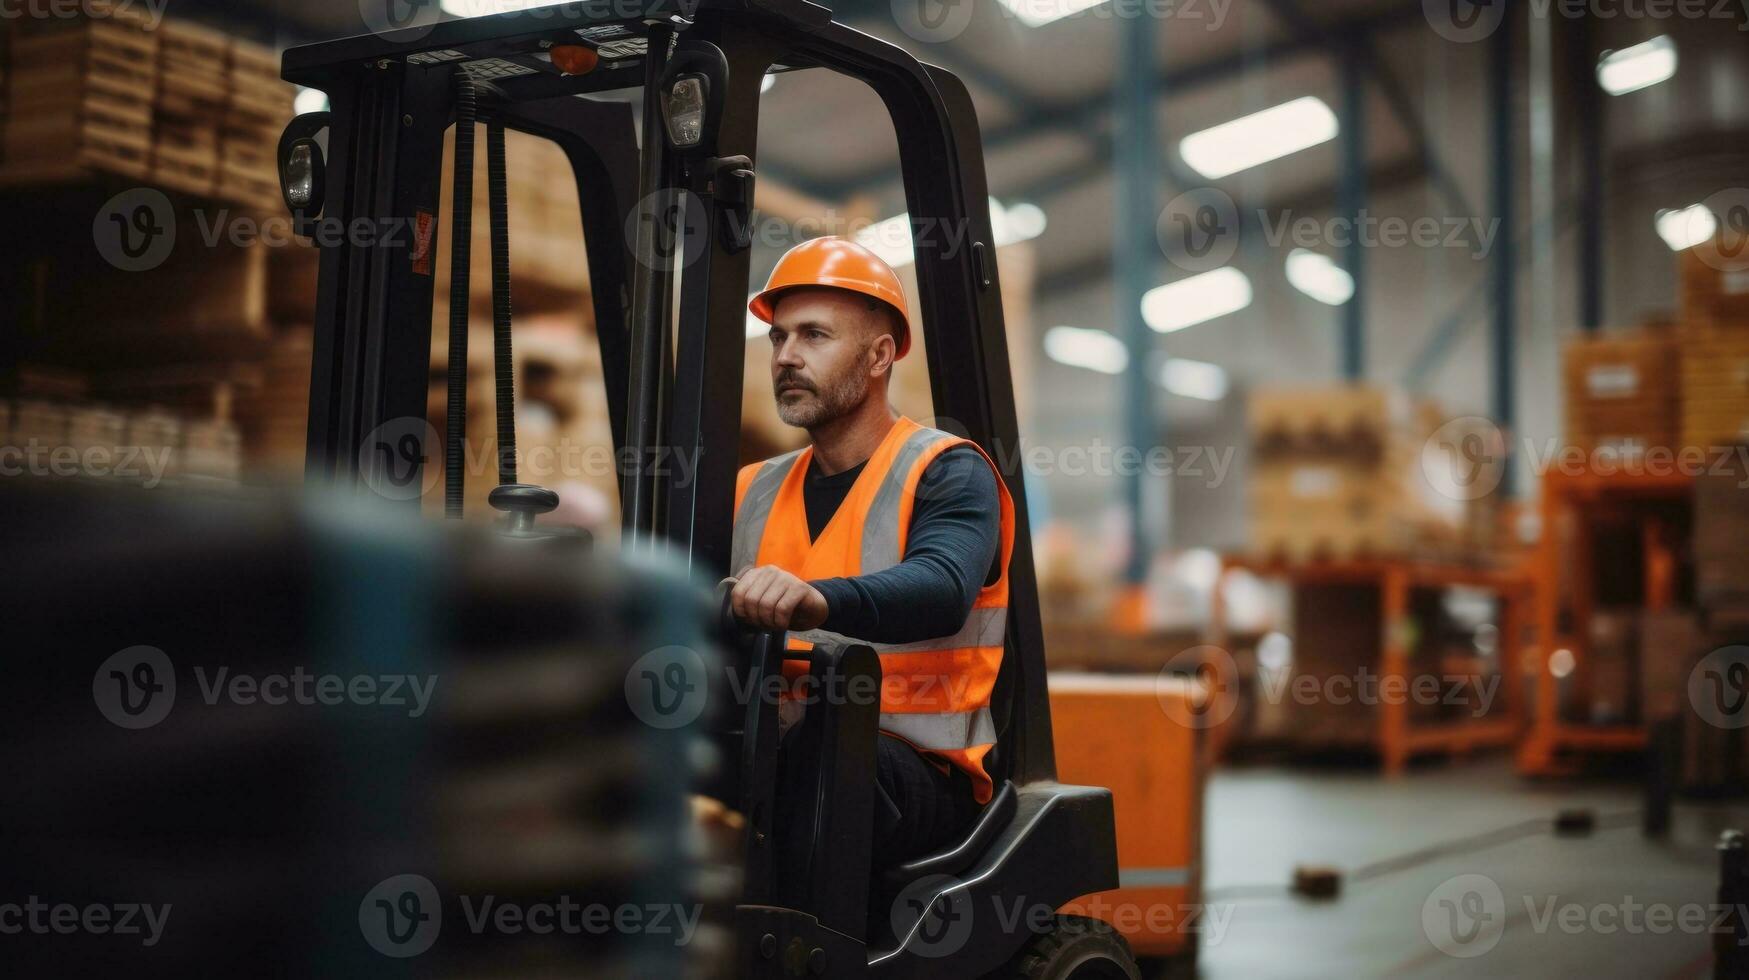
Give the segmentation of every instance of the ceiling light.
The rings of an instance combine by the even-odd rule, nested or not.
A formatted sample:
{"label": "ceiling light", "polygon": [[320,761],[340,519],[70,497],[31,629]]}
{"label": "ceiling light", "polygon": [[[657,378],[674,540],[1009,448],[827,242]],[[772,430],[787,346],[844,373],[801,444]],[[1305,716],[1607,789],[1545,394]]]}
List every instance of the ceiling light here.
{"label": "ceiling light", "polygon": [[1597,67],[1597,78],[1601,87],[1611,95],[1620,95],[1640,90],[1668,79],[1676,73],[1678,58],[1673,39],[1665,34],[1647,41],[1618,51],[1607,51],[1600,57]]}
{"label": "ceiling light", "polygon": [[[875,252],[887,264],[896,267],[914,262],[909,213],[902,213],[870,225],[855,233],[855,241]],[[1035,205],[1023,202],[1007,208],[992,196],[988,201],[993,236],[996,246],[1001,247],[1036,238],[1046,227],[1045,214]],[[943,245],[950,248],[964,243],[948,236],[941,222],[932,224],[932,233],[941,237]]]}
{"label": "ceiling light", "polygon": [[1286,262],[1286,275],[1290,283],[1301,292],[1327,305],[1338,306],[1348,302],[1354,291],[1354,283],[1351,275],[1326,256],[1309,250],[1296,248],[1289,253]]}
{"label": "ceiling light", "polygon": [[855,241],[874,252],[887,264],[895,267],[912,263],[914,259],[910,223],[908,213],[902,213],[869,225],[855,234]]}
{"label": "ceiling light", "polygon": [[323,91],[312,88],[300,86],[294,99],[294,112],[299,115],[329,110],[329,99]]}
{"label": "ceiling light", "polygon": [[1102,4],[1107,0],[999,0],[1018,20],[1030,27],[1038,27],[1082,12]]}
{"label": "ceiling light", "polygon": [[1206,178],[1220,178],[1333,139],[1340,129],[1335,115],[1323,101],[1313,96],[1305,96],[1186,136],[1180,143],[1180,153],[1186,163]]}
{"label": "ceiling light", "polygon": [[1713,239],[1717,229],[1717,221],[1712,212],[1703,204],[1695,204],[1681,209],[1666,209],[1658,212],[1655,219],[1656,231],[1672,251],[1682,251]]}
{"label": "ceiling light", "polygon": [[[1038,237],[1044,232],[1048,223],[1045,213],[1036,204],[1021,202],[1008,207],[1005,212],[1007,231],[1014,241],[1023,241]],[[999,230],[996,237],[998,245],[1009,244],[1003,240],[1004,236]]]}
{"label": "ceiling light", "polygon": [[1046,331],[1043,344],[1048,357],[1060,363],[1108,374],[1120,374],[1126,369],[1129,361],[1129,352],[1123,341],[1107,331],[1069,326],[1055,326]]}
{"label": "ceiling light", "polygon": [[1245,308],[1252,302],[1253,290],[1248,278],[1236,268],[1224,267],[1156,287],[1144,294],[1141,305],[1144,320],[1156,332],[1167,333],[1186,328]]}
{"label": "ceiling light", "polygon": [[763,76],[761,84],[761,94],[767,93],[772,90],[775,86],[777,75],[768,73]]}
{"label": "ceiling light", "polygon": [[1220,366],[1209,363],[1172,357],[1163,364],[1159,381],[1170,393],[1184,397],[1208,401],[1218,401],[1226,396],[1229,386],[1227,374]]}
{"label": "ceiling light", "polygon": [[565,0],[439,0],[439,8],[444,12],[459,18],[467,18],[518,11],[532,8],[557,5]]}

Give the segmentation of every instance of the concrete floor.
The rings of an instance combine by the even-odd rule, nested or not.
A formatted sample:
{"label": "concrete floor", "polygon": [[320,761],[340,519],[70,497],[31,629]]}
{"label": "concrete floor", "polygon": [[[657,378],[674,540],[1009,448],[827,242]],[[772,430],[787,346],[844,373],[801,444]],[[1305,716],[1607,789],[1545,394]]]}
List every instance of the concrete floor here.
{"label": "concrete floor", "polygon": [[[1205,849],[1207,902],[1200,974],[1203,978],[1470,977],[1678,978],[1708,976],[1717,874],[1713,843],[1723,828],[1749,828],[1749,805],[1679,803],[1670,840],[1649,843],[1638,833],[1638,789],[1632,783],[1527,781],[1516,776],[1503,758],[1424,767],[1392,781],[1371,771],[1257,767],[1220,771],[1212,778],[1207,796]],[[1369,865],[1575,808],[1593,808],[1600,826],[1588,839],[1558,838],[1539,832],[1460,853],[1442,853],[1403,869],[1355,873]],[[1341,898],[1320,903],[1291,897],[1283,886],[1297,864],[1333,866],[1346,872]]]}

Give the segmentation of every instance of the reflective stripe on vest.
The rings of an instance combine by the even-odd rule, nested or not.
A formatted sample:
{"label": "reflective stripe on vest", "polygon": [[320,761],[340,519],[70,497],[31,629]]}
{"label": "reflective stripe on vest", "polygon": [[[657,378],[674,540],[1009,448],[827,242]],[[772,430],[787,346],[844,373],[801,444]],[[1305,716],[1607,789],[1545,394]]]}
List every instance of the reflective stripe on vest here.
{"label": "reflective stripe on vest", "polygon": [[735,515],[732,537],[730,575],[737,575],[750,565],[756,564],[758,551],[776,494],[802,451],[797,450],[764,462],[755,477]]}
{"label": "reflective stripe on vest", "polygon": [[[901,644],[868,643],[883,659],[881,730],[937,754],[971,774],[978,799],[987,801],[992,786],[981,761],[997,739],[989,700],[1003,652],[1008,611],[1006,604],[1006,564],[997,583],[980,589],[979,600],[962,627],[950,635]],[[913,512],[906,494],[920,463],[945,443],[973,445],[904,418],[891,438],[903,438],[897,447],[885,442],[872,459],[890,460],[875,487],[854,487],[845,500],[865,508],[860,516],[860,540],[842,538],[847,527],[822,531],[821,540],[832,534],[832,547],[848,550],[813,551],[818,542],[806,529],[805,505],[791,483],[785,505],[787,522],[802,521],[800,540],[791,526],[766,527],[788,480],[807,478],[793,469],[808,451],[792,453],[744,469],[731,549],[734,572],[758,563],[770,535],[778,556],[766,551],[766,560],[812,562],[812,576],[799,566],[787,569],[805,577],[850,576],[875,573],[902,561],[905,526]],[[791,633],[792,644],[867,642],[824,629]],[[1003,525],[999,557],[1006,559],[1013,532],[1005,485],[996,474]]]}
{"label": "reflective stripe on vest", "polygon": [[928,428],[920,428],[907,438],[887,472],[863,522],[860,574],[868,574],[892,567],[902,560],[899,522],[906,484],[911,470],[926,451],[938,443],[952,438],[949,434]]}

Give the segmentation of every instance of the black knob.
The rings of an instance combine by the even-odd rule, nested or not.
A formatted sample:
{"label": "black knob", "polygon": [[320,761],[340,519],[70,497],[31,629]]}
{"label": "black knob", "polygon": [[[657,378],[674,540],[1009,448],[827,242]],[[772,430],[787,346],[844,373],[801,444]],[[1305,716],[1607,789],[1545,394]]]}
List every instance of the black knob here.
{"label": "black knob", "polygon": [[533,532],[536,516],[553,511],[559,506],[560,498],[556,492],[539,486],[523,484],[505,484],[492,490],[488,499],[493,508],[510,515],[510,533],[526,533]]}

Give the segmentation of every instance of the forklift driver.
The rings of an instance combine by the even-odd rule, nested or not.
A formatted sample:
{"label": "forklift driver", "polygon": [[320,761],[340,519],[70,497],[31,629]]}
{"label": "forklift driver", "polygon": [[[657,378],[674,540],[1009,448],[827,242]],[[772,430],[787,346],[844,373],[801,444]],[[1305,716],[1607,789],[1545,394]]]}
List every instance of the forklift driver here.
{"label": "forklift driver", "polygon": [[[893,364],[909,352],[911,333],[903,287],[894,271],[869,249],[841,238],[823,237],[798,245],[783,256],[749,310],[770,325],[771,372],[778,413],[786,424],[808,430],[810,446],[742,469],[737,482],[731,567],[740,571],[729,601],[736,617],[762,631],[788,630],[792,650],[823,642],[866,642],[880,654],[882,673],[873,835],[875,868],[886,867],[938,849],[964,832],[993,791],[983,760],[998,739],[989,705],[1004,650],[1010,560],[1015,524],[1012,500],[992,462],[976,444],[897,415],[887,401]],[[805,710],[805,697],[780,703],[780,727],[787,732]]]}

